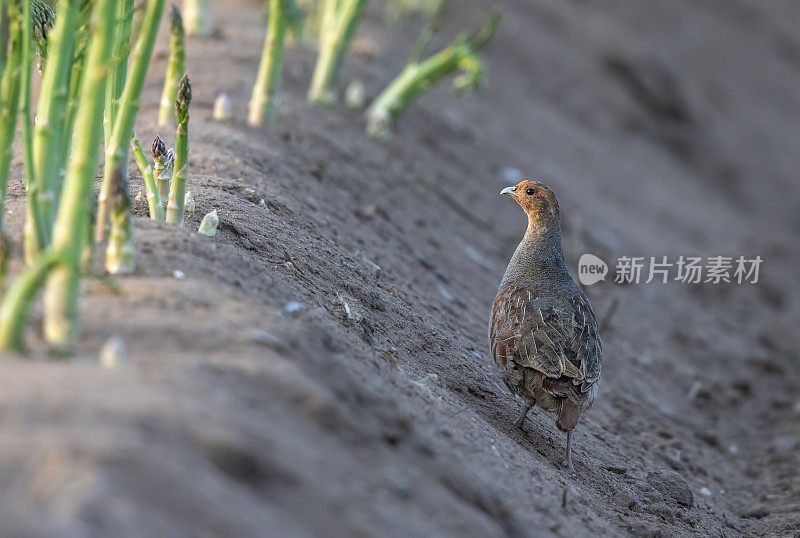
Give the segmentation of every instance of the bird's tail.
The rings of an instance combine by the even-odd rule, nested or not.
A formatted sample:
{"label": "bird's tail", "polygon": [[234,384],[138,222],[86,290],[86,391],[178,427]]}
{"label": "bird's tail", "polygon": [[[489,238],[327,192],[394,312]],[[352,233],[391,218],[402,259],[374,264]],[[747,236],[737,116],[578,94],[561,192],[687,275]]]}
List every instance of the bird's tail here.
{"label": "bird's tail", "polygon": [[561,400],[561,406],[556,423],[557,427],[562,431],[567,432],[573,430],[579,421],[580,409],[577,403],[568,397]]}

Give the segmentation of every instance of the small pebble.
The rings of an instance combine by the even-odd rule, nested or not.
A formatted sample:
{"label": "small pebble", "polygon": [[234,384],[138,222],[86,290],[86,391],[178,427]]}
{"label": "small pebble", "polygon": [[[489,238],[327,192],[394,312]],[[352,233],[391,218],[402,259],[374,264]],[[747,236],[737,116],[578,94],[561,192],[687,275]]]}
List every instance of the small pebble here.
{"label": "small pebble", "polygon": [[111,336],[103,345],[100,352],[100,360],[101,364],[104,368],[111,369],[116,368],[126,361],[127,357],[126,347],[124,342],[119,336]]}
{"label": "small pebble", "polygon": [[385,220],[388,220],[388,213],[381,207],[376,204],[371,204],[355,210],[355,215],[364,220],[369,220],[377,216],[381,217]]}
{"label": "small pebble", "polygon": [[295,301],[289,301],[284,307],[284,311],[290,314],[293,314],[299,312],[304,309],[304,305],[302,303]]}
{"label": "small pebble", "polygon": [[700,493],[705,496],[710,496],[712,495],[712,491],[708,488],[707,487],[703,487],[700,489]]}
{"label": "small pebble", "polygon": [[377,279],[381,276],[382,271],[381,267],[373,262],[367,258],[366,253],[362,250],[357,250],[354,254],[357,259],[361,262],[364,267],[366,267],[372,276]]}
{"label": "small pebble", "polygon": [[363,316],[352,307],[345,298],[341,296],[337,296],[335,304],[341,309],[344,315],[344,319],[349,322],[353,322],[357,323],[363,320]]}
{"label": "small pebble", "polygon": [[439,285],[439,290],[441,294],[446,301],[452,301],[454,300],[454,296],[445,288],[443,286]]}
{"label": "small pebble", "polygon": [[731,444],[729,447],[729,453],[733,455],[735,455],[739,453],[739,447],[735,444]]}
{"label": "small pebble", "polygon": [[229,121],[232,116],[232,109],[230,100],[226,94],[222,93],[215,99],[213,107],[213,119],[219,121]]}
{"label": "small pebble", "polygon": [[185,279],[186,276],[184,272],[179,270],[175,270],[173,273],[173,277],[176,279],[180,280]]}
{"label": "small pebble", "polygon": [[252,342],[272,348],[280,351],[286,349],[286,343],[276,336],[271,333],[255,328],[250,328],[247,333],[247,338]]}
{"label": "small pebble", "polygon": [[702,383],[698,380],[693,382],[687,393],[686,397],[688,401],[692,401],[696,398],[700,391],[702,387]]}
{"label": "small pebble", "polygon": [[356,109],[363,107],[365,100],[365,90],[363,82],[359,80],[354,80],[347,88],[345,92],[345,102],[348,107]]}
{"label": "small pebble", "polygon": [[243,192],[243,197],[248,201],[257,205],[262,197],[259,192],[252,188],[245,188]]}
{"label": "small pebble", "polygon": [[499,177],[502,183],[506,185],[513,185],[521,181],[524,177],[522,171],[516,168],[510,167],[503,167],[500,171]]}

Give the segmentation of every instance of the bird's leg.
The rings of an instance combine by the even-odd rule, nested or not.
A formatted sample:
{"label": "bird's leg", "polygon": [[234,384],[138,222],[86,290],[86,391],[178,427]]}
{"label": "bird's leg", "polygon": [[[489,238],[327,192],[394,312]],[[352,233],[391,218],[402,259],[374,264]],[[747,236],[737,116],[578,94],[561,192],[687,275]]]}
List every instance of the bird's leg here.
{"label": "bird's leg", "polygon": [[526,401],[526,406],[514,421],[514,425],[519,428],[522,429],[525,419],[528,413],[536,403],[532,403],[528,404]]}
{"label": "bird's leg", "polygon": [[562,466],[567,468],[573,472],[575,471],[572,463],[571,452],[571,442],[572,430],[567,432],[566,453],[566,459],[562,462]]}

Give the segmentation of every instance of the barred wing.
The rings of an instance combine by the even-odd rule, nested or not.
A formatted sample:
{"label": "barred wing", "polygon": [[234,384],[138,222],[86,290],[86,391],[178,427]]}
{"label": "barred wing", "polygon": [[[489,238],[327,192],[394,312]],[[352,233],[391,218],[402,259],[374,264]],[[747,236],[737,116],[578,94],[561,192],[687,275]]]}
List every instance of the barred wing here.
{"label": "barred wing", "polygon": [[575,354],[575,361],[579,366],[584,378],[581,388],[582,392],[588,391],[588,386],[597,382],[600,375],[602,363],[602,345],[597,325],[596,317],[590,302],[584,293],[580,292],[572,297],[573,315],[572,325],[573,343],[571,347]]}
{"label": "barred wing", "polygon": [[490,345],[495,362],[504,367],[509,359],[521,366],[532,368],[552,378],[569,377],[574,385],[580,384],[583,392],[599,378],[602,353],[594,313],[586,297],[580,292],[573,297],[569,308],[560,308],[553,306],[552,301],[535,297],[526,289],[513,287],[500,292],[494,301],[490,331]]}

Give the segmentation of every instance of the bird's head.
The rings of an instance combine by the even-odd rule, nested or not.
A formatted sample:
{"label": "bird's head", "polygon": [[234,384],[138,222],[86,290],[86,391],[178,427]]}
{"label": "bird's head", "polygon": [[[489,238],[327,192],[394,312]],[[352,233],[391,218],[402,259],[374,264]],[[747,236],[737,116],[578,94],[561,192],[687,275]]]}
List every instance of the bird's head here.
{"label": "bird's head", "polygon": [[545,227],[554,223],[558,223],[559,215],[559,209],[557,200],[552,190],[542,183],[530,180],[524,180],[515,185],[504,189],[500,192],[510,196],[523,208],[529,219],[529,225],[537,227]]}

